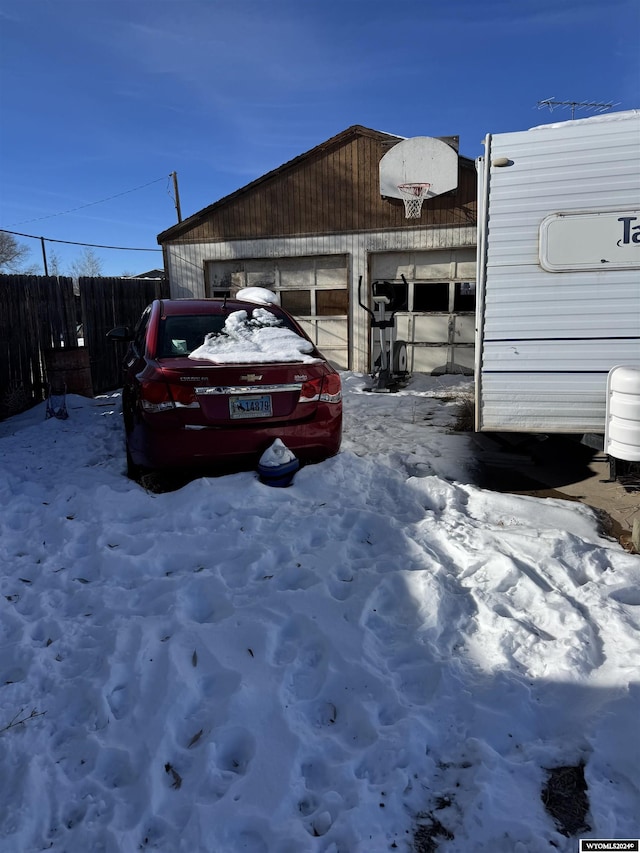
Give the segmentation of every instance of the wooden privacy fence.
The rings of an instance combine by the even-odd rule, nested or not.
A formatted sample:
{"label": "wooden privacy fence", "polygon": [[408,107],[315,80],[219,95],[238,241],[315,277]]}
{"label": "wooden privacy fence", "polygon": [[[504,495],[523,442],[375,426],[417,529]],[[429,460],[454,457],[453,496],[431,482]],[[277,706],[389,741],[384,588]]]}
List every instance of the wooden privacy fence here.
{"label": "wooden privacy fence", "polygon": [[113,343],[106,338],[107,331],[117,325],[134,326],[145,307],[155,298],[168,297],[169,292],[167,280],[104,278],[81,278],[74,290],[73,279],[66,277],[0,275],[0,419],[23,410],[47,397],[52,380],[61,376],[72,378],[78,370],[87,372],[87,376],[79,378],[79,386],[66,388],[80,393],[101,393],[119,388],[122,380],[121,363],[126,349],[125,345]]}
{"label": "wooden privacy fence", "polygon": [[21,411],[44,399],[47,385],[45,366],[45,353],[54,348],[77,347],[77,322],[72,278],[57,277],[19,276],[1,275],[0,280],[0,417]]}
{"label": "wooden privacy fence", "polygon": [[126,344],[117,344],[106,338],[107,332],[116,326],[127,325],[133,327],[147,305],[157,298],[167,298],[170,294],[167,280],[156,280],[108,278],[80,278],[79,282],[84,341],[84,345],[89,351],[91,374],[94,392],[99,393],[119,388],[123,382],[121,365],[127,349]]}

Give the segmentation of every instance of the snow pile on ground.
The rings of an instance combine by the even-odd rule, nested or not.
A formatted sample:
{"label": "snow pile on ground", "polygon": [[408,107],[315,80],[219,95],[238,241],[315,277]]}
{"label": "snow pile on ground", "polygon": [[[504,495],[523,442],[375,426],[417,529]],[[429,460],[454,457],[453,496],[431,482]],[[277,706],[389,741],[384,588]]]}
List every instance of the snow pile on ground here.
{"label": "snow pile on ground", "polygon": [[599,535],[593,512],[580,504],[493,493],[473,487],[471,452],[466,435],[449,432],[466,380],[417,378],[401,394],[363,394],[364,377],[344,374],[346,436],[342,453],[325,463],[300,469],[289,489],[268,488],[253,472],[194,481],[178,491],[153,495],[125,478],[119,394],[90,400],[68,397],[69,420],[44,420],[44,406],[0,424],[0,851],[222,853],[381,853],[388,850],[501,853],[578,850],[542,801],[553,768],[583,768],[589,807],[577,836],[637,838],[640,807],[637,662],[640,649],[640,559]]}
{"label": "snow pile on ground", "polygon": [[200,360],[208,360],[218,364],[289,362],[317,363],[318,359],[310,355],[313,350],[313,344],[284,326],[281,321],[267,309],[256,308],[250,321],[246,311],[234,311],[227,317],[222,332],[208,334],[203,344],[189,354],[189,358]]}

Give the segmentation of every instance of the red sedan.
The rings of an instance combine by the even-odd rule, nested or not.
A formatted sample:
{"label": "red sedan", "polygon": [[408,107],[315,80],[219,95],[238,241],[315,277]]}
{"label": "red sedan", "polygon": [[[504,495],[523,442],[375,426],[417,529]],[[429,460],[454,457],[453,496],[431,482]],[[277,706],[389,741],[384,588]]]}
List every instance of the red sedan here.
{"label": "red sedan", "polygon": [[128,474],[135,478],[146,471],[174,471],[188,469],[240,470],[256,467],[262,454],[279,438],[303,463],[320,461],[340,451],[342,424],[342,399],[340,375],[316,348],[294,318],[273,301],[258,303],[237,299],[205,299],[155,300],[145,311],[133,331],[122,326],[107,333],[112,340],[130,342],[124,362],[123,405]]}

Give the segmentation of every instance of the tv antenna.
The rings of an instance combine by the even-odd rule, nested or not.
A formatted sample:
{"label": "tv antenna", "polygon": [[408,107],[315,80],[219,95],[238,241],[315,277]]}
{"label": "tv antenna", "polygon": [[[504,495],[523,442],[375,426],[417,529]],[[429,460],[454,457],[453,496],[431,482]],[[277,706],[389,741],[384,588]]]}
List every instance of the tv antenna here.
{"label": "tv antenna", "polygon": [[548,107],[551,112],[558,107],[571,108],[571,119],[574,119],[576,109],[585,109],[592,110],[598,113],[604,112],[613,108],[616,104],[609,102],[605,103],[601,102],[573,101],[560,101],[553,98],[549,98],[537,102],[538,109]]}

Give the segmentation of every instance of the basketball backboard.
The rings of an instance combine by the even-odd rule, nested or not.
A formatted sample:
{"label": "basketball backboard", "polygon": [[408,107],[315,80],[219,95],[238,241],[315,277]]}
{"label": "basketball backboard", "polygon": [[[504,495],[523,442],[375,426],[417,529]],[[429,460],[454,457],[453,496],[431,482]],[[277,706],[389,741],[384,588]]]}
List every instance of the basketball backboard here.
{"label": "basketball backboard", "polygon": [[406,193],[402,189],[402,185],[413,184],[417,185],[429,183],[426,195],[427,199],[455,189],[458,184],[458,152],[444,141],[436,138],[420,136],[406,139],[393,146],[381,159],[379,164],[380,186],[380,195],[385,197],[406,199]]}

